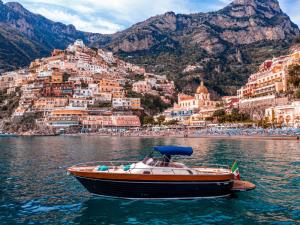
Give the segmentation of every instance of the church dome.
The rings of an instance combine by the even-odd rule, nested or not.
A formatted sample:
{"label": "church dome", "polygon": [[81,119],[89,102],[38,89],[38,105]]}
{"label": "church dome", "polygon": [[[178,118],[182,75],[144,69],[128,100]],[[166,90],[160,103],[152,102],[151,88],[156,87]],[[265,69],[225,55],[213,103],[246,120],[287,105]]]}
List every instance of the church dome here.
{"label": "church dome", "polygon": [[197,94],[208,94],[209,93],[207,88],[204,86],[204,82],[202,80],[201,83],[199,87],[197,88],[196,93]]}

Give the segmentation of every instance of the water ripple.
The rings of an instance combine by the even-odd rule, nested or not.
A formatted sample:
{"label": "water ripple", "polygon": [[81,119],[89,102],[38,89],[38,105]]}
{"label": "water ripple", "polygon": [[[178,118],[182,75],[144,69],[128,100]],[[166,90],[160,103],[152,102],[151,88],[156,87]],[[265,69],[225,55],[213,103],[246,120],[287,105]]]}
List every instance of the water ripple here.
{"label": "water ripple", "polygon": [[[1,139],[0,146],[0,224],[300,224],[300,142],[280,141],[246,140],[182,139],[170,138],[164,139],[85,137],[47,137],[43,138],[17,138]],[[66,175],[65,169],[69,166],[80,162],[117,159],[122,160],[140,159],[149,153],[153,145],[163,145],[167,144],[188,145],[194,147],[194,154],[192,158],[182,158],[185,163],[218,163],[231,165],[234,160],[238,159],[242,178],[254,182],[257,186],[256,190],[221,199],[206,199],[194,201],[132,201],[104,199],[90,195],[74,178]]]}

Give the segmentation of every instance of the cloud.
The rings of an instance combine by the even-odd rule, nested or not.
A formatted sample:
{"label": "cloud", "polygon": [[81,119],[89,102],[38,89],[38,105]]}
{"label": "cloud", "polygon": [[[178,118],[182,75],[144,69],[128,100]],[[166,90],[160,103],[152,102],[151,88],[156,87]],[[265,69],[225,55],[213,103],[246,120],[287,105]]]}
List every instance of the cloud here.
{"label": "cloud", "polygon": [[[50,0],[20,0],[18,1],[31,11],[42,15],[54,21],[62,22],[66,24],[73,24],[77,29],[85,31],[103,33],[113,33],[124,29],[136,23],[155,15],[162,14],[168,11],[173,11],[177,13],[189,13],[215,11],[222,8],[233,0]],[[279,0],[285,12],[290,15],[293,21],[300,24],[300,17],[298,11],[300,7],[300,0]]]}
{"label": "cloud", "polygon": [[[104,34],[109,33],[113,33],[120,30],[126,28],[118,24],[112,22],[104,18],[98,17],[93,17],[85,18],[73,13],[68,12],[62,9],[51,9],[43,7],[33,8],[32,12],[40,14],[51,20],[56,21],[57,21],[59,17],[59,22],[62,22],[66,24],[71,24],[75,25],[77,29],[85,31],[102,33]],[[83,9],[83,8],[80,10],[84,11],[88,11],[88,9]]]}

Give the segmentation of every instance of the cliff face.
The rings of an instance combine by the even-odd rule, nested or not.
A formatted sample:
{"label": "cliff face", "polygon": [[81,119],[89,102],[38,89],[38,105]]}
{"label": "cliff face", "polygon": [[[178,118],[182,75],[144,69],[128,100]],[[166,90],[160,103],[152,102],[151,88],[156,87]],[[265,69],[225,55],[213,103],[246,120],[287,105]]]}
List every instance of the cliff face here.
{"label": "cliff face", "polygon": [[[32,60],[49,54],[55,48],[63,49],[76,39],[83,39],[85,43],[91,46],[109,49],[125,59],[137,64],[143,64],[150,71],[167,74],[178,82],[179,89],[190,90],[197,86],[199,75],[205,79],[208,86],[221,94],[234,94],[235,90],[240,86],[262,61],[275,55],[286,54],[294,38],[300,34],[297,26],[293,24],[287,15],[283,13],[277,0],[235,0],[224,9],[214,12],[185,15],[168,12],[162,15],[154,16],[143,22],[138,23],[123,31],[110,35],[103,35],[77,31],[73,25],[66,25],[48,20],[44,17],[30,12],[17,3],[0,3],[0,71],[8,70],[27,65]],[[186,73],[186,68],[197,68]]]}
{"label": "cliff face", "polygon": [[210,53],[221,52],[225,50],[225,42],[236,45],[241,44],[249,44],[260,41],[271,40],[281,40],[299,35],[299,30],[297,26],[291,22],[288,16],[281,11],[279,4],[277,0],[236,0],[223,9],[216,12],[208,13],[201,13],[186,15],[176,14],[172,12],[153,17],[143,22],[139,23],[124,31],[112,35],[110,41],[103,44],[115,51],[131,52],[141,50],[147,50],[159,44],[163,43],[168,44],[168,47],[175,47],[177,43],[190,46],[195,45],[199,46]]}
{"label": "cliff face", "polygon": [[[77,29],[72,25],[64,25],[64,24],[51,21],[40,15],[34,14],[29,11],[19,4],[20,3],[11,2],[4,4],[0,1],[0,71],[11,70],[19,67],[28,65],[33,59],[48,55],[55,48],[64,49],[69,44],[80,38],[88,42],[89,37],[91,34],[75,30]],[[95,34],[98,40],[100,35]]]}
{"label": "cliff face", "polygon": [[277,0],[236,0],[225,8],[214,14],[211,19],[211,24],[215,25],[221,28],[220,36],[224,40],[234,44],[248,44],[264,40],[280,40],[294,36],[299,34],[299,30],[297,26],[290,21],[289,17],[282,12]]}
{"label": "cliff face", "polygon": [[[178,82],[179,87],[191,91],[197,84],[199,75],[206,80],[209,87],[222,94],[234,94],[237,87],[241,85],[262,61],[275,55],[285,54],[292,42],[299,34],[299,29],[281,9],[277,0],[235,0],[225,8],[215,12],[184,15],[171,12],[156,16],[135,25],[124,31],[111,35],[108,42],[94,40],[94,45],[107,48],[135,63],[146,65],[148,70],[169,74],[174,79]],[[187,67],[192,67],[197,69],[188,73],[183,73]]]}

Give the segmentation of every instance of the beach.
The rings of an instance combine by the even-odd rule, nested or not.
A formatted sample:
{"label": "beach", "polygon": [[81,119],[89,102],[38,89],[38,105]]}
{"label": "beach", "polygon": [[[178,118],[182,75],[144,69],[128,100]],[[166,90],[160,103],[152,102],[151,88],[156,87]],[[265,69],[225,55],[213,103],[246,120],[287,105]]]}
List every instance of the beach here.
{"label": "beach", "polygon": [[291,128],[285,129],[263,129],[257,128],[259,129],[205,129],[192,131],[187,129],[181,130],[175,130],[171,129],[154,131],[147,129],[136,131],[137,130],[116,131],[92,132],[81,133],[71,134],[63,134],[66,136],[92,136],[123,137],[127,137],[160,138],[170,137],[183,138],[202,138],[225,139],[250,139],[273,140],[300,140],[300,129]]}

